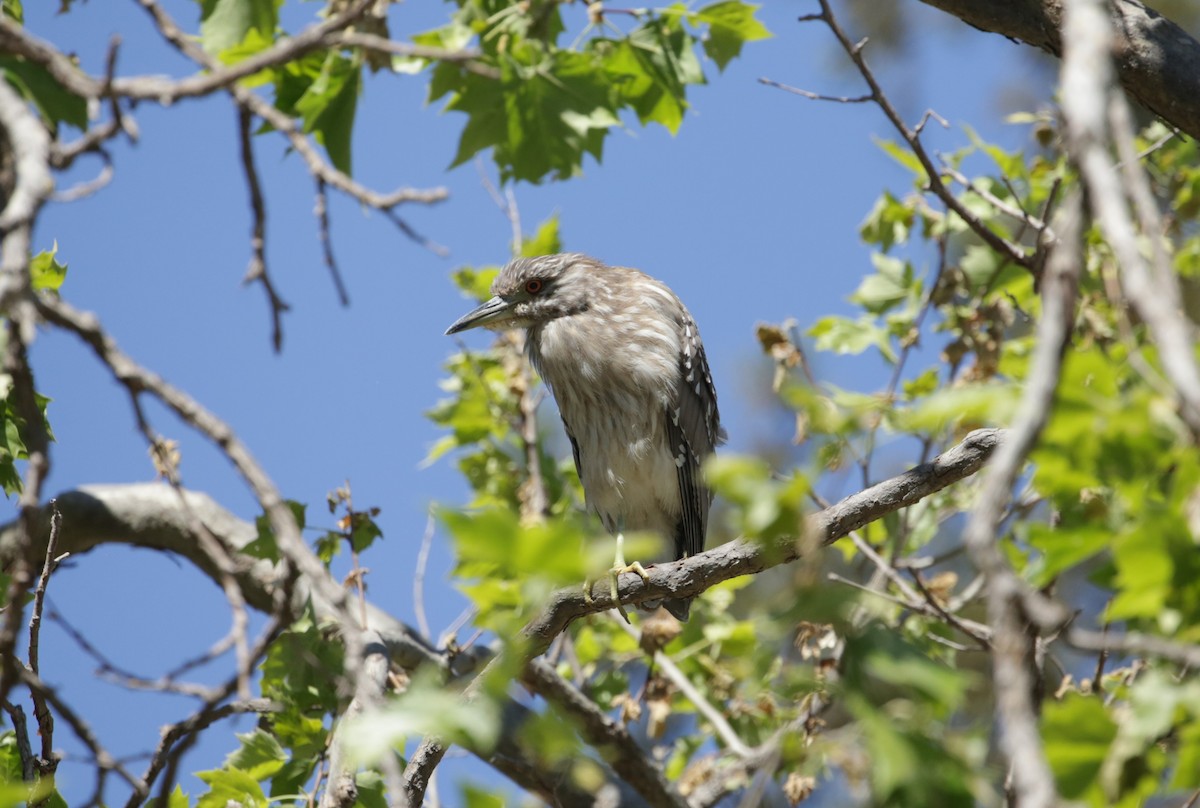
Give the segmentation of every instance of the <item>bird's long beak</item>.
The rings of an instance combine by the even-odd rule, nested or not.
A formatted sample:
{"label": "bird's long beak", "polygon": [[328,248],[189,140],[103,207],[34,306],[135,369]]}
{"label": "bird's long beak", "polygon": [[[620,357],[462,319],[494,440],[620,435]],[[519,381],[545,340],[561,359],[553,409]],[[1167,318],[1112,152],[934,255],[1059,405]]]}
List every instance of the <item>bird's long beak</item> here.
{"label": "bird's long beak", "polygon": [[506,320],[511,316],[511,303],[496,295],[457,320],[445,331],[446,335],[454,334],[465,330],[482,326],[486,326]]}

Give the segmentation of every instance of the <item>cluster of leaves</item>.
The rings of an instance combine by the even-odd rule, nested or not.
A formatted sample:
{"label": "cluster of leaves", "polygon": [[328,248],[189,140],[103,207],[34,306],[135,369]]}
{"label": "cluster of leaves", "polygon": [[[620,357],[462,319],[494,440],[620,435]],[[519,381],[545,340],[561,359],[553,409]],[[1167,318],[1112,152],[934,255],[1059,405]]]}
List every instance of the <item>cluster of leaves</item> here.
{"label": "cluster of leaves", "polygon": [[[629,11],[637,23],[627,34],[612,24],[599,6],[588,12],[573,46],[563,47],[559,41],[567,32],[561,3],[553,1],[461,0],[448,25],[413,37],[415,43],[457,52],[477,47],[480,56],[470,62],[402,57],[384,60],[375,53],[348,47],[316,50],[295,61],[257,73],[248,84],[273,86],[276,106],[297,119],[325,147],[335,167],[351,172],[351,138],[357,101],[363,87],[363,69],[388,67],[400,73],[416,72],[432,61],[429,100],[447,99],[446,109],[468,114],[453,166],[490,147],[503,179],[540,181],[548,177],[567,178],[578,172],[587,153],[599,160],[606,132],[621,123],[620,113],[634,111],[641,123],[656,122],[675,132],[687,107],[686,87],[705,81],[698,55],[700,47],[722,70],[747,41],[769,36],[754,16],[755,7],[739,0],[724,0],[694,11],[679,4],[666,9]],[[224,62],[235,63],[271,46],[278,38],[278,5],[272,0],[206,0],[202,4],[201,43]],[[386,18],[372,18],[369,22],[386,36]]]}
{"label": "cluster of leaves", "polygon": [[[1031,456],[1030,474],[1005,519],[1006,551],[1020,576],[1084,612],[1082,619],[1194,643],[1200,635],[1200,588],[1195,548],[1200,538],[1198,460],[1144,329],[1123,304],[1111,251],[1096,232],[1090,232],[1074,333],[1065,358],[1059,396],[1043,439]],[[887,433],[895,452],[914,443],[924,460],[978,426],[1005,425],[1026,375],[1039,303],[1034,276],[988,248],[959,217],[931,205],[924,166],[895,143],[880,145],[914,174],[915,191],[903,197],[884,192],[861,227],[874,268],[850,298],[860,314],[822,318],[808,332],[817,349],[848,355],[873,351],[891,371],[889,385],[872,394],[840,390],[804,374],[803,343],[785,328],[763,327],[759,337],[779,368],[775,382],[782,402],[796,411],[798,431],[819,468],[856,463],[868,480],[878,436]],[[1001,779],[971,776],[986,760],[991,724],[989,699],[963,699],[981,683],[969,669],[983,663],[948,622],[878,598],[858,605],[900,631],[867,646],[890,661],[878,670],[907,671],[903,691],[873,703],[843,692],[862,744],[831,757],[845,777],[865,773],[880,804],[969,804]],[[1053,646],[1043,673],[1050,696],[1044,707],[1043,739],[1063,796],[1095,805],[1139,805],[1152,795],[1187,794],[1199,787],[1195,678],[1143,660],[1118,659],[1116,671]],[[977,219],[1012,244],[1034,245],[1035,226],[1075,180],[1058,147],[1054,122],[1043,116],[1018,116],[1032,125],[1038,146],[1030,156],[986,143],[969,131],[970,146],[947,157],[943,182],[960,189],[958,198]],[[965,616],[981,616],[977,582],[964,581],[958,533],[972,488],[961,484],[870,526],[861,535],[937,606]],[[1173,214],[1161,236],[1190,295],[1200,254],[1195,147],[1154,124],[1140,138],[1157,195]],[[851,687],[856,632],[866,633],[861,611],[856,619],[830,622],[847,637],[842,688]],[[875,569],[854,546],[845,545],[840,563],[855,569]],[[900,661],[915,652],[938,668],[916,673]],[[981,176],[967,176],[967,166],[987,164]],[[929,363],[924,370],[908,370],[914,359]],[[933,707],[921,698],[937,692]]]}
{"label": "cluster of leaves", "polygon": [[[502,178],[537,182],[547,177],[566,178],[579,172],[586,153],[600,160],[606,133],[620,122],[623,111],[634,113],[641,124],[658,123],[675,133],[687,108],[686,87],[705,82],[697,46],[722,69],[739,54],[745,42],[770,36],[765,27],[754,18],[755,7],[739,0],[724,0],[693,10],[679,3],[667,8],[607,11],[598,3],[589,7],[586,23],[571,47],[560,47],[560,39],[567,33],[563,4],[550,0],[516,3],[505,0],[458,0],[459,8],[448,25],[415,37],[416,43],[454,49],[474,42],[482,52],[480,61],[496,71],[485,74],[459,63],[441,62],[433,67],[429,100],[447,99],[445,109],[468,115],[454,166],[491,147]],[[626,32],[613,21],[627,14],[634,22]]]}
{"label": "cluster of leaves", "polygon": [[[723,0],[695,9],[679,4],[658,10],[636,9],[606,13],[598,3],[570,19],[579,29],[568,47],[560,42],[568,33],[563,6],[558,0],[461,0],[448,25],[413,37],[414,43],[458,53],[473,47],[479,56],[471,61],[388,57],[359,45],[311,49],[292,61],[266,68],[243,80],[246,87],[270,87],[276,107],[295,119],[324,147],[333,165],[349,175],[352,169],[351,141],[358,101],[364,87],[364,70],[389,69],[402,75],[430,66],[429,100],[447,99],[445,108],[467,114],[454,166],[489,148],[504,180],[564,179],[579,173],[587,153],[599,161],[607,131],[621,125],[624,112],[633,113],[641,124],[658,123],[675,133],[687,108],[687,87],[705,82],[700,59],[701,51],[722,70],[748,42],[770,36],[755,16],[756,6],[737,0]],[[224,64],[234,64],[274,46],[283,37],[277,0],[201,0],[198,41],[210,55]],[[82,130],[87,126],[86,101],[64,89],[43,67],[16,56],[1,56],[0,67],[7,79],[33,102],[51,128],[65,122]],[[368,15],[356,26],[359,31],[388,37],[387,16]],[[18,24],[24,19],[20,0],[4,0],[4,14]],[[625,32],[609,17],[634,20]],[[348,4],[333,2],[328,13],[340,12]]]}
{"label": "cluster of leaves", "polygon": [[[178,788],[168,808],[183,808],[191,803],[200,808],[219,808],[232,803],[263,806],[275,801],[305,800],[305,789],[326,757],[330,724],[345,706],[339,701],[337,684],[343,667],[341,645],[308,614],[300,619],[274,641],[261,666],[260,687],[263,695],[278,706],[253,731],[238,735],[239,747],[228,756],[220,768],[198,772],[196,776],[210,787],[193,802]],[[380,808],[386,804],[381,778],[371,772],[359,777],[359,804],[365,808]]]}
{"label": "cluster of leaves", "polygon": [[[231,801],[244,805],[264,805],[274,801],[305,800],[328,755],[329,733],[336,718],[344,712],[348,699],[339,695],[344,667],[343,647],[337,640],[337,627],[320,623],[310,608],[272,642],[261,664],[258,685],[262,696],[274,704],[253,732],[238,735],[239,747],[229,754],[221,767],[196,774],[210,789],[195,799],[196,806],[225,806]],[[327,504],[330,515],[341,513],[335,529],[324,530],[312,541],[318,555],[328,568],[344,546],[350,550],[356,564],[347,580],[365,588],[358,557],[383,536],[375,521],[378,508],[354,509],[349,483],[329,494]],[[241,550],[248,556],[278,563],[282,558],[267,515],[256,519],[257,537]],[[368,770],[358,775],[358,803],[363,808],[380,808],[387,804],[381,777]],[[303,503],[287,502],[300,529],[305,530],[307,508]],[[189,796],[178,790],[169,798],[170,808],[187,808]]]}

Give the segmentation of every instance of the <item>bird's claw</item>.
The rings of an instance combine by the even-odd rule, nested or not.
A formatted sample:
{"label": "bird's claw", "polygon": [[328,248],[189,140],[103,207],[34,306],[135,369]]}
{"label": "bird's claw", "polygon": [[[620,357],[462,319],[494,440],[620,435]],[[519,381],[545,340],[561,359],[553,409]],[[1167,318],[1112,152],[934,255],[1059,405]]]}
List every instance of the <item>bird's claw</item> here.
{"label": "bird's claw", "polygon": [[619,562],[609,571],[610,589],[610,594],[616,608],[627,624],[631,624],[629,617],[619,598],[619,578],[621,574],[629,572],[637,574],[645,582],[649,582],[649,573],[638,561],[627,564]]}

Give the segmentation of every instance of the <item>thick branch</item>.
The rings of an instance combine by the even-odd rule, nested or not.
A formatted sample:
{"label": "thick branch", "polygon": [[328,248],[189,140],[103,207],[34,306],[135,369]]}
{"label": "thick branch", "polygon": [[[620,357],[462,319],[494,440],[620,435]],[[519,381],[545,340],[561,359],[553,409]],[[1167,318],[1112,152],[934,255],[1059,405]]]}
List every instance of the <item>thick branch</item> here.
{"label": "thick branch", "polygon": [[[87,486],[60,494],[56,500],[64,525],[59,541],[59,551],[77,555],[107,544],[124,544],[174,553],[190,561],[207,576],[218,582],[220,574],[195,533],[198,525],[222,543],[233,556],[257,536],[253,525],[234,516],[205,494],[196,492],[179,493],[164,483],[122,485]],[[390,652],[400,665],[411,668],[431,663],[445,668],[451,661],[404,624],[379,609],[368,604],[368,624],[386,639]],[[269,562],[252,560],[239,566],[237,579],[248,606],[270,614],[281,581],[276,567]],[[332,605],[311,589],[304,575],[298,581],[293,601],[301,605],[311,596],[319,618],[336,619]],[[0,559],[8,559],[17,548],[18,524],[0,525]],[[45,510],[37,532],[42,550],[49,531],[49,510]]]}
{"label": "thick branch", "polygon": [[[619,600],[627,605],[669,597],[678,598],[694,596],[724,580],[761,571],[797,559],[804,548],[829,544],[870,522],[912,504],[979,470],[1001,442],[1004,430],[984,429],[971,432],[961,443],[931,461],[846,498],[840,502],[809,517],[805,539],[786,538],[769,545],[738,539],[687,559],[650,567],[647,581],[630,572],[619,578]],[[553,639],[578,617],[615,608],[607,581],[594,585],[590,602],[575,588],[558,591],[541,615],[526,627],[525,633],[532,642],[531,652],[536,655],[544,651]]]}
{"label": "thick branch", "polygon": [[[1108,5],[1117,37],[1114,46],[1119,82],[1128,93],[1167,122],[1193,137],[1200,138],[1200,43],[1177,25],[1136,0],[1112,0]],[[927,4],[947,12],[980,29],[1022,41],[1058,57],[1063,54],[1063,0],[921,0]]]}

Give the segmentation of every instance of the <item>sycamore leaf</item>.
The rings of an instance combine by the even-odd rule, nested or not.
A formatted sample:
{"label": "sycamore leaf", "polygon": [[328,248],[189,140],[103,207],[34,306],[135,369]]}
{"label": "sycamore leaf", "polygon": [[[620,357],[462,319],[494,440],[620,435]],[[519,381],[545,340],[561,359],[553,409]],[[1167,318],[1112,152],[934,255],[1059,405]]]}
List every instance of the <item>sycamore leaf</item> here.
{"label": "sycamore leaf", "polygon": [[253,732],[236,734],[242,744],[240,748],[228,756],[225,763],[226,767],[244,771],[254,779],[260,781],[274,776],[282,767],[288,757],[276,738],[261,729],[257,729]]}
{"label": "sycamore leaf", "polygon": [[9,82],[26,99],[36,106],[42,119],[53,132],[60,123],[66,123],[82,131],[88,127],[87,100],[66,89],[42,66],[14,56],[2,55],[0,59],[0,69]]}
{"label": "sycamore leaf", "polygon": [[247,808],[266,808],[268,801],[258,782],[249,773],[236,769],[220,769],[197,772],[195,776],[209,785],[211,790],[197,799],[196,808],[226,808],[232,802]]}
{"label": "sycamore leaf", "polygon": [[334,166],[347,174],[351,174],[351,139],[357,102],[361,84],[361,68],[358,60],[331,53],[325,59],[321,72],[295,102],[295,110],[303,119],[304,131],[313,133],[326,150]]}
{"label": "sycamore leaf", "polygon": [[710,28],[702,43],[705,51],[722,71],[730,61],[739,55],[745,42],[770,38],[771,32],[753,16],[760,6],[734,0],[727,0],[701,8],[691,16],[693,21],[707,24]]}
{"label": "sycamore leaf", "polygon": [[832,351],[838,354],[860,354],[872,347],[876,347],[889,363],[894,363],[897,357],[886,330],[878,325],[870,315],[864,315],[856,320],[838,316],[827,316],[817,321],[808,331],[808,335],[814,337],[816,348],[822,351]]}
{"label": "sycamore leaf", "polygon": [[563,248],[559,233],[559,219],[557,212],[540,224],[535,235],[524,240],[521,246],[521,255],[525,257],[533,257],[558,253]]}
{"label": "sycamore leaf", "polygon": [[1083,796],[1096,779],[1117,730],[1101,699],[1068,692],[1061,701],[1045,703],[1042,722],[1046,754],[1061,793],[1066,799],[1075,799]]}
{"label": "sycamore leaf", "polygon": [[50,250],[41,252],[30,260],[31,283],[34,290],[58,290],[64,282],[68,267],[65,263],[59,263],[56,259],[58,248],[57,241]]}
{"label": "sycamore leaf", "polygon": [[526,180],[537,184],[548,177],[564,179],[578,173],[585,152],[599,159],[606,130],[619,124],[614,104],[615,96],[608,78],[596,69],[592,55],[565,51],[546,52],[528,43],[513,50],[513,62],[506,66],[499,81],[473,74],[466,76],[445,109],[467,113],[468,117],[452,167],[464,163],[481,150],[491,147],[503,180]]}
{"label": "sycamore leaf", "polygon": [[278,21],[276,0],[201,0],[201,44],[209,54],[218,55],[227,49],[241,44],[252,29],[268,39],[273,38]]}

